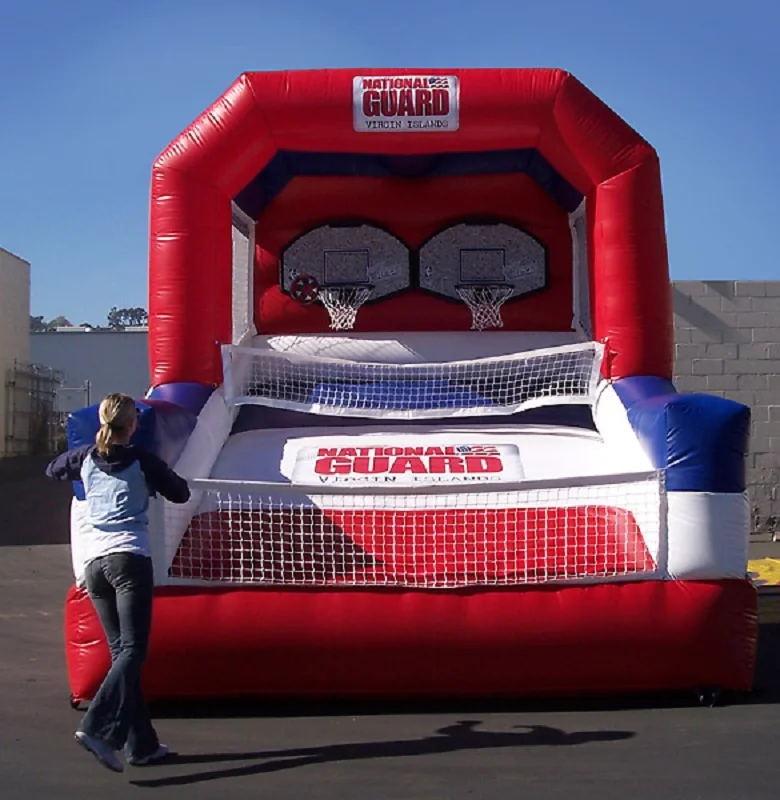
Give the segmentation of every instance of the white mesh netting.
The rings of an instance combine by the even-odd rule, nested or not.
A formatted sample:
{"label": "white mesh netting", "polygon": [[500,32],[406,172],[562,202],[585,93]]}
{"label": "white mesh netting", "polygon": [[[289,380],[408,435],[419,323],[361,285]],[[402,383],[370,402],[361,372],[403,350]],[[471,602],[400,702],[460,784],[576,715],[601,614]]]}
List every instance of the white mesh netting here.
{"label": "white mesh netting", "polygon": [[512,293],[512,287],[508,285],[477,285],[458,285],[457,290],[458,294],[468,307],[472,315],[472,330],[484,330],[488,328],[503,328],[503,321],[501,317],[501,308]]}
{"label": "white mesh netting", "polygon": [[603,347],[595,341],[510,355],[440,363],[385,364],[359,362],[240,347],[223,347],[226,401],[231,405],[253,404],[328,415],[411,419],[508,414],[533,407],[571,403],[586,404],[593,402],[599,379]]}
{"label": "white mesh netting", "polygon": [[254,222],[233,203],[232,246],[232,344],[240,344],[254,332],[253,313],[254,315],[253,299],[254,251]]}
{"label": "white mesh netting", "polygon": [[[635,576],[646,577],[658,571],[661,541],[663,477],[660,472],[587,479],[564,486],[548,482],[488,491],[447,487],[446,492],[427,487],[425,493],[394,492],[374,487],[355,493],[330,493],[288,485],[193,481],[199,500],[196,514],[178,525],[184,536],[168,543],[169,581],[308,586],[336,585],[441,588],[475,585],[516,585],[567,581],[625,579]],[[179,507],[169,507],[168,514],[183,514]]]}
{"label": "white mesh netting", "polygon": [[360,308],[368,299],[373,291],[374,286],[347,285],[343,286],[323,286],[319,289],[318,298],[328,312],[331,321],[330,326],[332,330],[348,330],[353,328]]}

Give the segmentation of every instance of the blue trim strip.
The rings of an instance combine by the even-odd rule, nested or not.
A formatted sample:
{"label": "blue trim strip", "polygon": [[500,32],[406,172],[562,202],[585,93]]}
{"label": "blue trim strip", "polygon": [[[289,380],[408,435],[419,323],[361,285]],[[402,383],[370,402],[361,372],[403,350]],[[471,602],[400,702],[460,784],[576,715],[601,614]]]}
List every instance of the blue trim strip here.
{"label": "blue trim strip", "polygon": [[583,195],[559,174],[536,149],[518,149],[429,155],[394,156],[369,154],[278,151],[252,181],[234,197],[237,206],[255,220],[295,176],[339,177],[348,176],[422,178],[488,174],[524,174],[529,176],[561,206],[568,212],[574,211],[581,203]]}
{"label": "blue trim strip", "polygon": [[707,394],[679,394],[668,380],[652,377],[633,377],[615,381],[614,387],[628,414],[629,421],[656,468],[666,468],[667,487],[670,491],[732,493],[745,492],[751,412],[748,406]]}

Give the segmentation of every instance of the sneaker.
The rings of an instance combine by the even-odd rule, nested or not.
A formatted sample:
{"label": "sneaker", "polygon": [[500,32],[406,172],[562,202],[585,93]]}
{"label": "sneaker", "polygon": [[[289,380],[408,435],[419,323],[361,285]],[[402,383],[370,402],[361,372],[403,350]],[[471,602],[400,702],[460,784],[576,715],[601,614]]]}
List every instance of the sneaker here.
{"label": "sneaker", "polygon": [[145,757],[139,758],[131,756],[128,756],[127,760],[130,765],[137,766],[145,766],[154,764],[164,759],[169,753],[169,747],[163,744],[159,744],[157,750],[153,753]]}
{"label": "sneaker", "polygon": [[112,771],[120,773],[124,771],[124,766],[108,743],[101,739],[92,736],[82,731],[77,731],[74,736],[77,743],[81,745],[84,749],[93,754],[100,763],[107,768]]}

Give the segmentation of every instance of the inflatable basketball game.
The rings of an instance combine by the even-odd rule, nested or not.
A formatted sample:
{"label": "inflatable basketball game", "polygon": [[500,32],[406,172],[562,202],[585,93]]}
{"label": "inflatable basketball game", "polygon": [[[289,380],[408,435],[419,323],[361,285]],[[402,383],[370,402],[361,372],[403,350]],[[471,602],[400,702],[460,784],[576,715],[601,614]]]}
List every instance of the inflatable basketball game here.
{"label": "inflatable basketball game", "polygon": [[[706,394],[678,394],[671,382],[673,351],[671,305],[659,163],[653,148],[571,75],[556,70],[324,71],[245,73],[161,154],[152,169],[150,301],[151,390],[140,401],[139,439],[190,480],[194,495],[185,507],[152,501],[156,593],[153,637],[144,682],[150,699],[246,696],[507,696],[751,688],[756,644],[756,594],[746,575],[749,516],[745,480],[749,409]],[[79,586],[79,540],[88,534],[81,486],[75,485],[72,515],[75,582],[66,605],[67,659],[73,700],[90,699],[108,667],[108,653],[89,600]],[[70,418],[71,445],[92,441],[98,425],[95,406]]]}

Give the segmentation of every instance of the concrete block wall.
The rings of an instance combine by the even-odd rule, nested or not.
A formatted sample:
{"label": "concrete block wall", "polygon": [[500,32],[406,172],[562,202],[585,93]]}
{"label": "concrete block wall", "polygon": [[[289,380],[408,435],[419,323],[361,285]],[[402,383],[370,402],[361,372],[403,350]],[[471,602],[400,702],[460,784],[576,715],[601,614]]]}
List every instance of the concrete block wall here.
{"label": "concrete block wall", "polygon": [[737,281],[680,281],[673,283],[676,352],[675,383],[679,391],[705,392],[735,400],[752,407],[751,449],[748,466],[749,492],[755,533],[780,532],[780,281]]}

